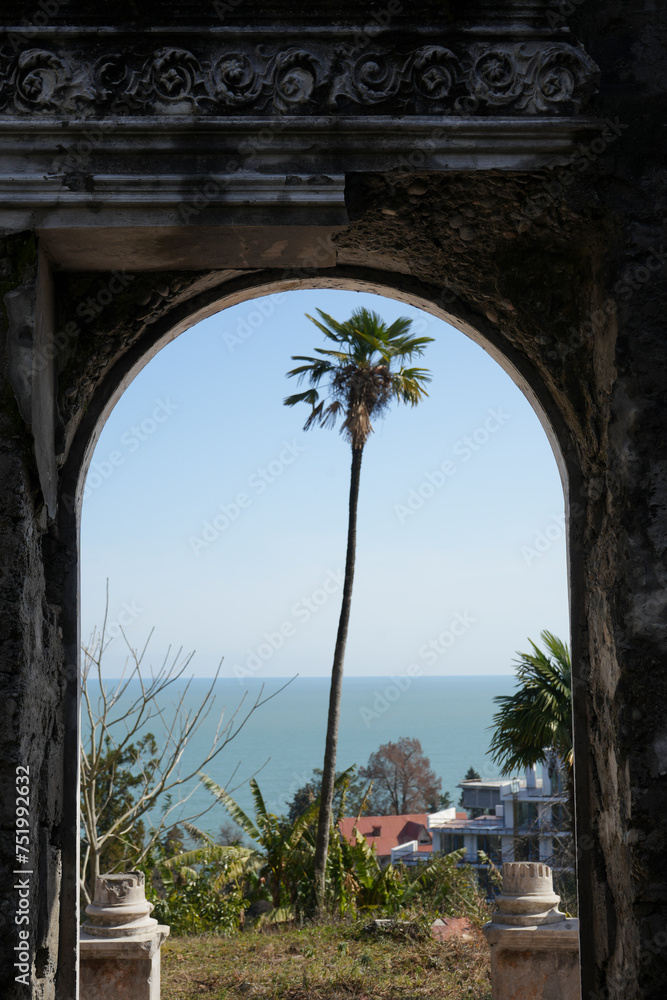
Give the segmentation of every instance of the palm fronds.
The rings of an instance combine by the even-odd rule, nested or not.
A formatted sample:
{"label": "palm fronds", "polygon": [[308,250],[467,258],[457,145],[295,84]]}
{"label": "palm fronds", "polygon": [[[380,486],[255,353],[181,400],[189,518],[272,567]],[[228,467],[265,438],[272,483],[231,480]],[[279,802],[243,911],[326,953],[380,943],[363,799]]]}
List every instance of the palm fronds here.
{"label": "palm fronds", "polygon": [[[353,448],[362,448],[373,429],[372,418],[380,415],[392,400],[414,406],[426,395],[425,385],[431,380],[426,369],[401,366],[421,354],[432,338],[409,336],[411,320],[401,317],[389,326],[374,312],[361,307],[344,324],[318,309],[320,319],[307,316],[329,340],[337,345],[336,349],[315,348],[320,357],[294,356],[292,360],[306,362],[288,372],[287,376],[307,381],[312,388],[285,398],[284,403],[290,407],[304,401],[311,406],[311,412],[304,426],[306,430],[313,426],[334,426],[339,416],[343,418],[341,433],[347,437]],[[326,390],[325,399],[321,398],[318,389],[323,383]]]}
{"label": "palm fronds", "polygon": [[493,700],[501,707],[493,717],[493,735],[490,746],[492,758],[506,774],[529,767],[544,760],[549,750],[554,750],[565,764],[572,766],[571,665],[568,646],[545,629],[540,635],[547,652],[543,651],[531,641],[532,653],[520,653],[516,671],[519,688],[513,695],[496,696]]}

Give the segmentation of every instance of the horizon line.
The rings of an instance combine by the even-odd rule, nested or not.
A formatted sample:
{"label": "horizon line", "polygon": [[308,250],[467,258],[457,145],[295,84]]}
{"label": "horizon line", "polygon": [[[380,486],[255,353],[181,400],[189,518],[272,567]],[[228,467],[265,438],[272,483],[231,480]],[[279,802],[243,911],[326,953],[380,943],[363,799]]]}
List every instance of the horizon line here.
{"label": "horizon line", "polygon": [[[241,686],[244,682],[257,681],[292,681],[297,679],[306,680],[326,680],[331,678],[327,675],[308,675],[296,674],[289,675],[266,677],[261,676],[238,678],[229,675],[218,676],[216,680],[229,680],[238,681]],[[499,674],[473,674],[417,675],[414,679],[458,679],[516,677],[513,673]],[[343,680],[392,680],[401,674],[373,675],[358,675],[344,675]],[[215,680],[215,675],[201,675],[193,674],[183,679],[190,680],[196,679],[209,680]],[[107,680],[130,680],[132,678],[106,677]]]}

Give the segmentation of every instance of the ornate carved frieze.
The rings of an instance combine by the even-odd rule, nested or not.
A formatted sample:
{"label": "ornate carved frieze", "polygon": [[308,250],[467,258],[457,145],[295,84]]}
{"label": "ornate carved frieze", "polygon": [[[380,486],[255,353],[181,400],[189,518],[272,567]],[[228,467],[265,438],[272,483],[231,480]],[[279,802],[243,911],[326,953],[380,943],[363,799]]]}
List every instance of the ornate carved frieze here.
{"label": "ornate carved frieze", "polygon": [[350,19],[355,4],[347,0],[332,13],[339,22],[299,17],[269,19],[269,7],[262,5],[262,21],[253,21],[250,0],[234,21],[217,20],[194,2],[188,9],[209,23],[148,21],[143,31],[131,20],[121,24],[51,23],[28,29],[6,19],[0,30],[0,229],[35,228],[52,231],[50,251],[54,260],[80,259],[81,247],[65,231],[89,227],[202,227],[200,255],[207,254],[211,239],[203,233],[218,227],[293,226],[339,227],[346,224],[345,176],[357,172],[422,172],[479,169],[524,170],[570,162],[579,147],[597,135],[603,125],[590,112],[589,101],[596,88],[597,67],[559,21],[550,28],[545,14],[549,0],[506,0],[515,16],[510,18],[501,0],[478,0],[453,7],[430,0],[408,7],[403,0],[387,0],[386,9],[360,1],[356,25]]}
{"label": "ornate carved frieze", "polygon": [[15,51],[7,38],[0,48],[0,115],[5,116],[92,118],[158,116],[316,116],[336,114],[366,116],[393,115],[444,116],[540,115],[569,116],[582,112],[595,86],[596,66],[581,47],[566,40],[487,40],[456,38],[443,44],[417,37],[408,45],[394,36],[335,34],[290,45],[288,38],[261,39],[244,34],[208,37],[203,33],[186,45],[162,38],[156,46],[137,39],[98,36],[79,39],[49,37]]}

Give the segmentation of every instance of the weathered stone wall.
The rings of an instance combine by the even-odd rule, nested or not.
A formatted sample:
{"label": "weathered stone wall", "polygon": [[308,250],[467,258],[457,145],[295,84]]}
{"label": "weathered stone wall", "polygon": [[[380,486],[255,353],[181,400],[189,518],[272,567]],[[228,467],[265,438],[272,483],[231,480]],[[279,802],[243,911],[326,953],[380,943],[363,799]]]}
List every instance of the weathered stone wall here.
{"label": "weathered stone wall", "polygon": [[[0,934],[3,945],[0,979],[3,996],[52,997],[58,946],[59,897],[62,867],[63,791],[67,775],[77,782],[77,756],[64,763],[66,672],[57,612],[46,584],[43,549],[48,519],[38,484],[31,439],[10,383],[20,377],[21,342],[8,343],[6,296],[31,286],[36,274],[36,242],[30,234],[0,240],[0,327],[2,390],[0,397],[0,480],[2,484],[2,508],[0,516],[0,680],[3,710],[0,731],[0,853]],[[21,863],[15,843],[15,811],[17,796],[29,782],[29,826],[20,830],[30,838],[26,863]],[[19,930],[29,931],[29,951],[34,960],[27,980],[30,986],[14,981],[24,970],[15,967]]]}
{"label": "weathered stone wall", "polygon": [[[667,835],[667,588],[665,578],[667,436],[665,318],[667,314],[667,202],[664,134],[667,106],[667,13],[652,3],[575,3],[551,6],[553,17],[567,17],[602,72],[596,112],[608,124],[597,138],[584,140],[567,163],[552,170],[423,173],[423,151],[414,147],[392,175],[350,174],[344,186],[350,222],[335,238],[336,266],[248,267],[210,273],[173,269],[154,274],[55,274],[58,331],[65,331],[59,350],[56,442],[60,470],[58,518],[47,518],[30,432],[20,409],[20,385],[8,381],[8,365],[16,366],[21,344],[6,344],[8,310],[0,312],[3,387],[0,396],[2,482],[0,608],[2,723],[1,929],[6,940],[13,935],[14,879],[13,811],[15,767],[26,763],[34,780],[31,837],[33,851],[31,949],[36,959],[32,996],[73,998],[76,805],[75,693],[77,568],[76,481],[102,414],[134,367],[190,315],[274,282],[289,288],[308,278],[341,285],[366,282],[445,311],[510,365],[540,403],[558,440],[569,479],[571,596],[575,674],[575,730],[584,1000],[662,1000],[667,986],[667,886],[663,873]],[[2,239],[0,298],[35,279],[36,249],[30,233]],[[6,947],[0,957],[0,993],[9,1000],[26,996]],[[86,314],[90,298],[104,307]],[[62,856],[64,893],[57,891]],[[61,978],[54,993],[59,947]]]}
{"label": "weathered stone wall", "polygon": [[616,235],[604,248],[605,294],[612,294],[617,304],[617,331],[614,349],[615,376],[603,387],[608,420],[601,442],[604,458],[599,474],[600,496],[591,506],[585,599],[592,612],[589,632],[590,673],[581,677],[588,692],[590,788],[597,806],[586,842],[581,845],[592,874],[595,912],[583,944],[596,951],[598,970],[591,982],[598,996],[662,997],[667,983],[667,885],[663,874],[666,844],[666,716],[667,592],[665,588],[666,487],[665,464],[667,437],[665,321],[667,302],[667,173],[664,160],[664,123],[667,104],[667,10],[642,3],[634,5],[581,5],[576,25],[593,56],[604,63],[599,106],[628,124],[623,140],[600,166],[595,187],[598,209],[607,215]]}

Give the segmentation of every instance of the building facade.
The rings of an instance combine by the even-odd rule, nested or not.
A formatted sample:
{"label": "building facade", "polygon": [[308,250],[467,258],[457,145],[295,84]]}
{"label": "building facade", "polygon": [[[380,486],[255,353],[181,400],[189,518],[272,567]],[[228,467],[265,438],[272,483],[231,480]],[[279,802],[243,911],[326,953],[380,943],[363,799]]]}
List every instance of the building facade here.
{"label": "building facade", "polygon": [[465,848],[465,861],[479,866],[479,851],[483,852],[497,865],[509,861],[540,861],[558,867],[571,846],[572,835],[569,829],[568,798],[560,774],[552,778],[544,764],[539,771],[534,767],[527,769],[522,779],[464,780],[457,785],[462,789],[462,805],[470,814],[464,819],[452,808],[428,815],[428,826],[433,838],[433,851],[446,853]]}

